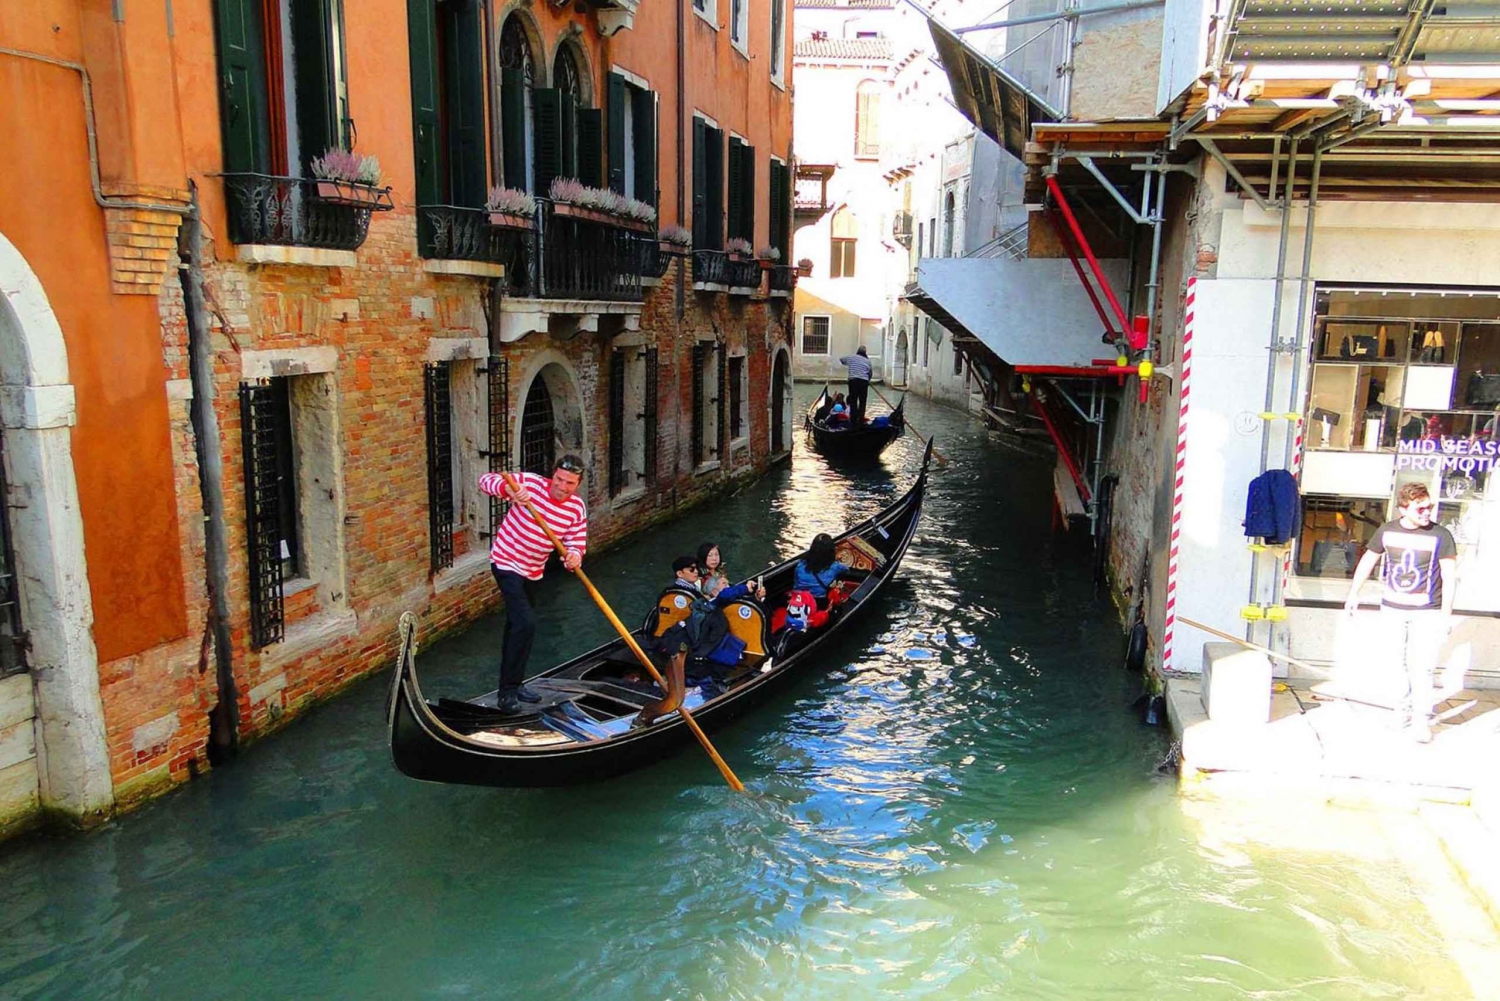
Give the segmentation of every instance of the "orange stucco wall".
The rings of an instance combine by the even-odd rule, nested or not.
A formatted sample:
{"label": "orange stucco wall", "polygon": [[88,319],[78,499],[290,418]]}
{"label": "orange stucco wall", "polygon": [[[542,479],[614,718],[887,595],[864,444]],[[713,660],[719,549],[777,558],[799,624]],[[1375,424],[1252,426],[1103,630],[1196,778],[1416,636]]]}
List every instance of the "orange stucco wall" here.
{"label": "orange stucco wall", "polygon": [[[78,408],[72,443],[95,620],[94,636],[101,661],[124,656],[183,635],[187,631],[157,297],[112,294],[104,214],[92,197],[80,75],[70,70],[0,53],[0,134],[10,138],[0,179],[0,230],[21,252],[42,283],[62,329]],[[108,1],[36,0],[0,6],[0,46],[46,55],[137,80],[128,101],[113,103],[98,122],[101,159],[112,163],[112,177],[131,184],[182,188],[181,166],[174,166],[175,113],[163,114],[162,94],[171,95],[171,64],[162,45],[164,32],[143,22],[139,30],[158,47],[138,38],[130,51],[126,32],[110,20]],[[169,137],[163,144],[157,131],[164,125]]]}

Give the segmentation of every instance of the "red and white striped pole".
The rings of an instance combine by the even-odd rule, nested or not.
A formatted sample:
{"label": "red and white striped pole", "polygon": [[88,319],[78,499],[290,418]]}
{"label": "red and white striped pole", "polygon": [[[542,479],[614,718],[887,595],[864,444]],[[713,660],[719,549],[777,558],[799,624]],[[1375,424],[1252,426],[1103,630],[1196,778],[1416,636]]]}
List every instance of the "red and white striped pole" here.
{"label": "red and white striped pole", "polygon": [[1174,487],[1171,517],[1164,628],[1162,644],[1162,671],[1167,673],[1173,670],[1173,644],[1175,625],[1185,465],[1187,452],[1187,429],[1190,401],[1192,347],[1195,319],[1196,276],[1188,280],[1185,303],[1185,313],[1179,388],[1179,417],[1174,464]]}

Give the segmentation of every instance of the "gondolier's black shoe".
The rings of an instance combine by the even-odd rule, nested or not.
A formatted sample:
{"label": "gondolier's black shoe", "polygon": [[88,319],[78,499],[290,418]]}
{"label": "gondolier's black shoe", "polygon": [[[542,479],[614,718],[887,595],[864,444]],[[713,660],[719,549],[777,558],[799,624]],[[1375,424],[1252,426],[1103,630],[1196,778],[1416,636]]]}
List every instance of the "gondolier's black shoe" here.
{"label": "gondolier's black shoe", "polygon": [[497,695],[497,707],[500,712],[509,715],[517,715],[521,713],[522,709],[520,701],[514,692],[502,692]]}
{"label": "gondolier's black shoe", "polygon": [[521,684],[516,690],[515,695],[520,701],[530,703],[538,703],[544,700],[542,694],[525,684]]}

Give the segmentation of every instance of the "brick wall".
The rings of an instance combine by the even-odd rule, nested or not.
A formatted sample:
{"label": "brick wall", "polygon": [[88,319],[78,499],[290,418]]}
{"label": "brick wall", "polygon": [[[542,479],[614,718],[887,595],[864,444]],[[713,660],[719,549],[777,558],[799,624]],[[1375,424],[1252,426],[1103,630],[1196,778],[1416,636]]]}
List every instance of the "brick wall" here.
{"label": "brick wall", "polygon": [[[496,610],[498,598],[479,547],[434,578],[429,569],[423,366],[430,339],[487,337],[486,279],[428,273],[416,254],[415,216],[399,211],[376,215],[355,267],[238,264],[226,239],[205,248],[206,286],[215,355],[214,400],[219,419],[230,557],[228,597],[242,740],[255,740],[345,685],[392,663],[399,614],[417,612],[425,642]],[[790,334],[789,302],[687,291],[679,314],[675,266],[642,306],[641,333],[660,350],[658,478],[642,498],[613,509],[607,497],[607,336],[585,332],[565,342],[537,333],[501,348],[510,361],[511,434],[516,441],[525,373],[542,352],[560,354],[579,384],[591,470],[587,483],[593,551],[764,470],[769,457],[768,396],[773,352]],[[343,470],[346,608],[324,608],[309,597],[289,601],[287,641],[256,652],[249,647],[248,570],[238,394],[244,351],[333,347]],[[164,362],[169,391],[189,637],[99,667],[117,799],[127,808],[207,767],[208,714],[218,698],[212,650],[204,641],[208,609],[204,573],[202,508],[189,406],[186,318],[174,259],[159,297]],[[709,336],[747,353],[749,443],[716,472],[696,475],[691,468],[691,346]]]}

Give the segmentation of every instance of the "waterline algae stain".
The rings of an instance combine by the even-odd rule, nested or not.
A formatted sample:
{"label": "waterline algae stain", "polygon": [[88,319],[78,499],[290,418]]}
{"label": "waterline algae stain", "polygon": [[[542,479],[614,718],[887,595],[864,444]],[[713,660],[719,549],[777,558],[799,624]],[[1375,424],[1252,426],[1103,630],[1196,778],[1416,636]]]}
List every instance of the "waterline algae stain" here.
{"label": "waterline algae stain", "polygon": [[[889,591],[816,671],[715,739],[753,795],[732,794],[703,755],[692,750],[617,781],[558,790],[488,790],[414,783],[391,768],[381,725],[385,678],[370,679],[207,778],[89,837],[11,844],[0,855],[0,998],[412,997],[699,998],[1274,998],[1467,997],[1473,994],[1392,834],[1333,810],[1290,815],[1267,835],[1264,811],[1236,813],[1181,798],[1173,779],[1153,774],[1166,742],[1128,711],[1140,680],[1119,669],[1122,643],[1114,610],[1094,601],[1086,539],[1048,533],[1051,466],[995,450],[967,418],[910,401],[912,414],[954,460],[934,476],[922,527]],[[908,435],[886,452],[883,467],[843,475],[799,447],[791,466],[707,511],[696,512],[588,562],[591,576],[622,617],[636,622],[667,580],[671,558],[713,538],[736,573],[749,573],[890,503],[910,482],[921,444]],[[431,697],[469,695],[492,680],[502,622],[496,619],[422,651],[423,687]],[[532,663],[549,664],[608,638],[609,628],[577,583],[561,574],[543,584],[543,628]],[[1364,830],[1354,841],[1319,832]]]}

